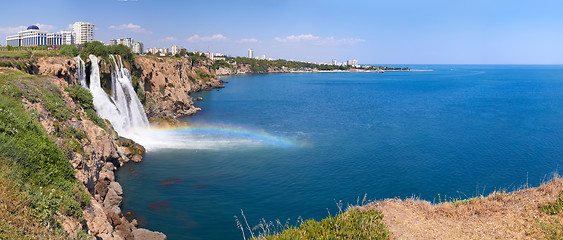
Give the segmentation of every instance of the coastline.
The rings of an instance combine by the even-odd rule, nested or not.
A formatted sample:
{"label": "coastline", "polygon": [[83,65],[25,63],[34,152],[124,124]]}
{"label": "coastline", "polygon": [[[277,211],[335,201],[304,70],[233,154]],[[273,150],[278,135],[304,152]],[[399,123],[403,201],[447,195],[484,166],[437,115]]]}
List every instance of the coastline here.
{"label": "coastline", "polygon": [[283,73],[374,73],[397,72],[432,72],[436,70],[430,69],[417,69],[395,70],[364,70],[358,69],[356,70],[296,70],[280,71],[274,70],[276,71],[260,72],[243,72],[227,73],[217,74],[218,77],[227,76],[239,75],[252,74],[260,74]]}

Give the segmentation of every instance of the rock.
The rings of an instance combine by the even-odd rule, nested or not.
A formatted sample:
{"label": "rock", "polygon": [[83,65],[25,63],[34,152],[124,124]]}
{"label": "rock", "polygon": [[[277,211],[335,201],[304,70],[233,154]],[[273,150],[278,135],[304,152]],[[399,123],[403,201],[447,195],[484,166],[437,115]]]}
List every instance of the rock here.
{"label": "rock", "polygon": [[159,232],[154,232],[146,229],[138,228],[132,231],[135,238],[135,239],[152,240],[165,240],[168,238],[163,233]]}
{"label": "rock", "polygon": [[138,162],[137,163],[142,161],[142,156],[137,154],[136,155],[135,154],[131,160],[134,162]]}
{"label": "rock", "polygon": [[131,240],[135,239],[134,234],[133,236],[132,229],[134,227],[123,218],[121,220],[121,224],[116,226],[115,229],[116,234],[126,240]]}
{"label": "rock", "polygon": [[115,179],[114,170],[115,168],[112,163],[108,162],[107,161],[99,174],[99,180],[113,182]]}
{"label": "rock", "polygon": [[121,185],[117,182],[111,182],[109,186],[109,188],[114,190],[118,196],[122,196],[123,195],[123,191]]}
{"label": "rock", "polygon": [[135,227],[139,226],[138,225],[138,223],[137,219],[133,219],[131,222],[131,224]]}
{"label": "rock", "polygon": [[98,181],[98,182],[94,187],[94,194],[100,194],[98,195],[102,198],[101,199],[105,198],[106,194],[108,190],[108,187],[105,181]]}
{"label": "rock", "polygon": [[197,97],[196,100],[198,101],[202,101],[204,99],[201,97]]}
{"label": "rock", "polygon": [[108,239],[112,236],[113,228],[107,217],[101,204],[93,199],[91,199],[91,204],[83,211],[83,215],[87,226],[89,231],[95,236],[99,237],[103,239]]}
{"label": "rock", "polygon": [[122,147],[118,147],[118,152],[121,157],[121,161],[125,162],[129,162],[130,160],[131,153],[128,148]]}
{"label": "rock", "polygon": [[108,191],[103,203],[104,207],[111,209],[114,207],[118,207],[121,205],[122,201],[122,197],[117,195],[117,194],[114,190],[110,188]]}

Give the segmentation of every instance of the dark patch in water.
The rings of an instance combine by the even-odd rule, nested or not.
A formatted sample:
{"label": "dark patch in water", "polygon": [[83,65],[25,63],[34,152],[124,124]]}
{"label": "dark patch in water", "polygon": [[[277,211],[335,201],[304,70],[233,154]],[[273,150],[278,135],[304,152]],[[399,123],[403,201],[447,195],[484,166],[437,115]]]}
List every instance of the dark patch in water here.
{"label": "dark patch in water", "polygon": [[204,184],[199,183],[201,184],[194,184],[192,185],[196,188],[202,188],[206,187],[206,185]]}
{"label": "dark patch in water", "polygon": [[168,201],[159,201],[148,204],[150,205],[147,206],[152,209],[157,210],[168,208],[170,206],[170,202]]}
{"label": "dark patch in water", "polygon": [[169,186],[180,182],[184,179],[180,178],[169,178],[171,179],[167,179],[160,182],[160,185],[163,186]]}

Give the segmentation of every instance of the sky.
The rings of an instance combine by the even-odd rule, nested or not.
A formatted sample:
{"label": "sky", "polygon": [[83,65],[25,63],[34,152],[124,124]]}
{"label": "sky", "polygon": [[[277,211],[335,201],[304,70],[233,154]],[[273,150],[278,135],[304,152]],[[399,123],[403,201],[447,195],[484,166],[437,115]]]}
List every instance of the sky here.
{"label": "sky", "polygon": [[38,25],[42,30],[53,32],[69,29],[69,25],[77,21],[91,22],[96,25],[95,40],[108,43],[110,39],[129,37],[144,43],[145,48],[158,47],[182,46],[190,50],[218,52],[233,56],[247,56],[248,48],[253,48],[256,56],[266,55],[266,58],[319,62],[330,62],[333,58],[340,62],[356,58],[360,64],[563,64],[563,1],[538,0],[534,1],[508,0],[388,0],[384,1],[280,0],[207,0],[203,1],[143,0],[41,0],[29,1],[3,1],[0,19],[0,44],[5,45],[5,36],[14,34],[32,24]]}

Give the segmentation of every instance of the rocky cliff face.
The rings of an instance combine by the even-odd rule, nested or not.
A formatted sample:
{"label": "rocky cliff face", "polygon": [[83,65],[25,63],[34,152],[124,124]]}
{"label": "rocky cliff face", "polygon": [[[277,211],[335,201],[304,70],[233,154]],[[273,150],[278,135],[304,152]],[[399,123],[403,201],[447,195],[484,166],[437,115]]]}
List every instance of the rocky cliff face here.
{"label": "rocky cliff face", "polygon": [[[39,113],[41,123],[50,135],[61,148],[68,144],[69,138],[61,135],[61,131],[70,131],[83,136],[68,156],[70,163],[76,171],[76,177],[85,185],[92,196],[90,205],[86,209],[83,214],[86,221],[85,226],[91,234],[97,238],[106,239],[166,239],[165,234],[136,228],[136,220],[127,221],[120,208],[124,192],[119,183],[115,181],[114,171],[125,162],[132,161],[138,162],[143,158],[139,153],[145,150],[130,140],[120,138],[106,120],[107,127],[101,127],[88,119],[84,109],[72,99],[64,89],[72,85],[78,84],[77,64],[72,57],[44,57],[34,60],[33,74],[53,76],[48,80],[59,88],[65,104],[76,115],[63,123],[52,116],[43,103],[22,99],[24,106]],[[140,98],[144,101],[145,108],[150,121],[163,121],[175,123],[178,117],[193,114],[200,110],[193,105],[194,100],[188,93],[223,87],[222,82],[216,78],[214,71],[210,70],[211,62],[203,61],[193,62],[189,59],[164,59],[153,57],[137,57],[133,63],[124,62],[125,67],[131,70],[134,85]],[[99,57],[101,84],[111,82],[111,64]],[[63,225],[67,231],[72,232],[80,223],[67,219]],[[88,76],[89,59],[86,64]]]}
{"label": "rocky cliff face", "polygon": [[134,66],[133,78],[138,78],[139,85],[142,89],[145,100],[145,107],[149,121],[162,121],[175,122],[178,117],[194,114],[201,109],[194,106],[194,99],[188,95],[189,93],[223,87],[221,80],[217,79],[213,71],[210,70],[211,62],[203,62],[193,63],[189,58],[176,59],[168,58],[164,59],[155,57],[146,57],[136,56]]}
{"label": "rocky cliff face", "polygon": [[44,73],[62,73],[63,78],[51,77],[41,80],[46,80],[58,88],[65,106],[74,114],[70,119],[63,121],[56,119],[46,107],[44,102],[23,98],[22,103],[26,109],[36,112],[40,122],[58,146],[65,151],[72,167],[76,172],[76,178],[83,183],[91,194],[90,204],[83,212],[85,223],[83,227],[76,219],[65,218],[62,225],[72,235],[77,229],[86,228],[90,234],[100,239],[146,239],[147,235],[155,239],[166,239],[165,234],[137,229],[135,220],[129,221],[123,215],[120,208],[122,200],[123,191],[119,183],[115,181],[114,170],[130,159],[139,159],[136,149],[133,143],[118,137],[117,134],[106,121],[106,127],[100,127],[89,120],[84,110],[80,105],[76,104],[65,89],[69,86],[69,79],[64,76],[72,76],[72,68],[63,73],[55,66],[47,70],[40,68]]}

